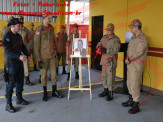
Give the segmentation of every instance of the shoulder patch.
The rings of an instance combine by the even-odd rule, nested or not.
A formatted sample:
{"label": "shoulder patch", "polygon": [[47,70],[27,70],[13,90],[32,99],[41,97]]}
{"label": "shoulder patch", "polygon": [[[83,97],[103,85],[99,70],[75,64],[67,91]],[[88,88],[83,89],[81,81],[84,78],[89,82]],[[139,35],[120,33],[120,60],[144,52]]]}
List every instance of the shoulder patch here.
{"label": "shoulder patch", "polygon": [[140,37],[140,42],[144,42],[145,41],[145,37]]}

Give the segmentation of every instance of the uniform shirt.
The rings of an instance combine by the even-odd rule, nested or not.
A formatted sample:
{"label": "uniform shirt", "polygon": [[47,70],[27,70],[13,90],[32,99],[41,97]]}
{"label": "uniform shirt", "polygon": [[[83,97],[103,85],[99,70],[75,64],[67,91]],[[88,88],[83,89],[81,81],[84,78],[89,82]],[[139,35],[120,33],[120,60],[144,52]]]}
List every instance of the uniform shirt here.
{"label": "uniform shirt", "polygon": [[29,49],[34,49],[34,42],[35,30],[29,30],[29,45],[28,43]]}
{"label": "uniform shirt", "polygon": [[27,50],[31,49],[30,48],[30,44],[29,35],[30,37],[29,30],[25,27],[23,26],[21,30],[18,32],[22,37],[25,47],[26,45]]}
{"label": "uniform shirt", "polygon": [[70,56],[72,53],[72,48],[73,40],[73,36],[74,34],[74,38],[79,38],[79,33],[73,34],[75,33],[71,33],[69,37],[68,38],[67,42],[68,48],[68,60],[70,60]]}
{"label": "uniform shirt", "polygon": [[56,35],[56,40],[57,52],[62,53],[66,53],[66,47],[67,37],[67,33],[64,32],[62,35],[60,32]]}
{"label": "uniform shirt", "polygon": [[3,36],[12,28],[10,26],[6,26],[2,29],[1,33],[1,37],[3,40]]}
{"label": "uniform shirt", "polygon": [[107,35],[103,36],[101,40],[98,44],[97,46],[101,46],[105,48],[106,49],[106,53],[103,53],[102,55],[100,64],[103,65],[109,65],[110,59],[109,59],[111,55],[113,58],[113,62],[116,66],[117,62],[118,52],[119,52],[121,43],[119,37],[114,34],[113,36],[109,38]]}
{"label": "uniform shirt", "polygon": [[140,63],[141,64],[143,65],[145,61],[148,49],[148,40],[145,34],[141,31],[140,32],[138,35],[138,36],[133,35],[128,45],[127,55],[129,58],[132,57],[136,58],[134,61],[138,67],[141,67]]}
{"label": "uniform shirt", "polygon": [[37,61],[41,61],[41,60],[46,58],[50,58],[54,56],[56,56],[56,43],[54,31],[54,27],[50,24],[49,23],[49,27],[45,27],[43,24],[37,27],[34,39],[34,49]]}
{"label": "uniform shirt", "polygon": [[16,59],[20,59],[19,58],[21,54],[21,52],[28,57],[29,55],[27,50],[24,44],[23,43],[21,35],[17,33],[18,34],[13,34],[11,30],[8,30],[10,31],[6,33],[3,38],[3,42],[1,43],[3,43],[3,47],[5,52],[5,56],[8,58]]}

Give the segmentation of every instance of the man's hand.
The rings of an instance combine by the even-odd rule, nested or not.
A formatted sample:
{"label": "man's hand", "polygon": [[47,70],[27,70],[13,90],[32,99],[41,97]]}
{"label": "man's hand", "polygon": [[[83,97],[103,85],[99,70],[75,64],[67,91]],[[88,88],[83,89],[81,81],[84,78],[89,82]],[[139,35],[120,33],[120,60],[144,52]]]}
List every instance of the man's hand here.
{"label": "man's hand", "polygon": [[126,64],[129,64],[130,62],[128,58],[126,58],[125,61]]}
{"label": "man's hand", "polygon": [[30,64],[32,61],[32,59],[29,55],[28,60]]}
{"label": "man's hand", "polygon": [[24,55],[20,55],[19,59],[22,61],[25,61],[26,60],[26,56]]}

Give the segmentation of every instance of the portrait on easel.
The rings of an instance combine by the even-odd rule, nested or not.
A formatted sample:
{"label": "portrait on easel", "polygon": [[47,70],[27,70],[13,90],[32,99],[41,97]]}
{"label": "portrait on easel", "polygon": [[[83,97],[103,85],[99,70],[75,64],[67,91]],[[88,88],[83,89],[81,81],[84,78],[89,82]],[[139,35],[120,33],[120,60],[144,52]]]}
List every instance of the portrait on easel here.
{"label": "portrait on easel", "polygon": [[87,54],[87,39],[85,38],[74,38],[74,56],[75,56],[79,57],[77,56],[82,57],[80,56],[85,57]]}

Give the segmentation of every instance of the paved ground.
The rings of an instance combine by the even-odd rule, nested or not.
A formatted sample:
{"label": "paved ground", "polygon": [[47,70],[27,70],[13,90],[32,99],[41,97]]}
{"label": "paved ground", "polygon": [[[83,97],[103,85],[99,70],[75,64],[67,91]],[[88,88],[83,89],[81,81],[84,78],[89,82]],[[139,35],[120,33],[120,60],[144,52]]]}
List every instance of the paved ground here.
{"label": "paved ground", "polygon": [[[16,107],[17,111],[16,113],[9,113],[5,111],[5,100],[4,96],[5,92],[5,84],[2,80],[2,76],[0,76],[0,122],[58,122],[122,122],[120,121],[127,122],[163,122],[163,97],[158,96],[154,96],[148,97],[148,93],[141,94],[141,102],[142,104],[140,113],[133,115],[129,115],[127,111],[130,108],[125,108],[121,106],[121,102],[125,101],[127,99],[127,95],[118,94],[114,94],[114,98],[111,102],[105,101],[105,98],[99,98],[98,95],[103,89],[101,82],[100,76],[100,72],[91,70],[91,79],[92,83],[99,83],[91,87],[92,89],[93,100],[89,101],[89,93],[85,92],[81,93],[80,91],[71,91],[71,99],[67,100],[68,87],[68,83],[66,80],[68,75],[60,75],[62,71],[60,68],[60,72],[57,78],[57,82],[58,88],[64,88],[60,91],[66,96],[62,99],[52,98],[51,95],[51,91],[48,92],[49,98],[47,102],[42,101],[42,89],[41,84],[38,83],[39,73],[37,72],[31,72],[30,79],[35,85],[30,87],[25,85],[24,89],[24,93],[27,93],[23,97],[31,103],[25,106],[21,105],[15,105],[15,97],[13,97],[13,105]],[[83,78],[84,84],[88,84],[88,74],[87,69],[83,66]],[[73,79],[72,86],[78,85],[78,81],[74,80],[74,74],[73,72],[72,81]],[[120,82],[116,82],[115,87],[123,85]],[[48,81],[48,89],[51,90],[51,85]],[[118,78],[115,80],[119,80]]]}

